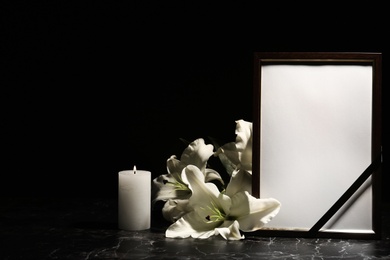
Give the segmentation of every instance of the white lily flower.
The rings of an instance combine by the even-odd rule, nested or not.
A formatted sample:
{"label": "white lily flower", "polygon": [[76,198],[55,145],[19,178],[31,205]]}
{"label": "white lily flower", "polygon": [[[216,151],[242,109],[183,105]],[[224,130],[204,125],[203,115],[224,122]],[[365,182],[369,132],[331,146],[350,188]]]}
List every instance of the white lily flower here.
{"label": "white lily flower", "polygon": [[154,191],[153,198],[154,196],[153,202],[159,201],[161,200],[166,201],[170,199],[187,199],[191,196],[191,192],[186,184],[181,180],[180,171],[179,172],[175,170],[171,171],[168,169],[175,169],[175,168],[179,169],[180,165],[180,161],[176,159],[176,155],[172,155],[167,161],[168,174],[163,174],[154,179],[153,180],[153,185]]}
{"label": "white lily flower", "polygon": [[[180,217],[188,211],[187,207],[185,205],[188,199],[192,194],[186,183],[183,182],[181,178],[181,171],[188,165],[193,165],[200,169],[204,176],[207,182],[214,180],[217,180],[223,183],[222,177],[215,170],[207,168],[207,161],[214,153],[213,149],[215,148],[210,144],[205,144],[204,139],[199,138],[189,144],[187,148],[183,152],[179,161],[174,154],[167,161],[167,168],[168,174],[161,175],[153,180],[154,193],[153,198],[154,196],[153,202],[161,200],[166,201],[166,204],[163,209],[163,217],[170,221],[174,221]],[[177,200],[185,200],[181,202]]]}
{"label": "white lily flower", "polygon": [[214,155],[220,157],[221,161],[227,165],[231,168],[231,164],[236,169],[241,169],[247,171],[250,175],[252,172],[252,148],[253,130],[252,123],[241,119],[236,121],[236,138],[235,142],[226,143],[217,150]]}
{"label": "white lily flower", "polygon": [[[219,191],[215,184],[205,182],[205,178],[202,172],[195,166],[189,165],[182,171],[182,180],[186,183],[192,192],[192,196],[188,200],[189,205],[193,210],[184,215],[167,228],[165,235],[172,238],[184,238],[188,237],[199,238],[207,238],[214,235],[220,235],[228,240],[237,240],[245,238],[240,234],[240,230],[245,231],[254,231],[259,229],[271,220],[279,211],[280,207],[280,203],[276,200],[272,198],[266,199],[258,199],[252,196],[246,191],[241,191],[236,193],[231,197]],[[234,181],[231,185],[238,185]]]}
{"label": "white lily flower", "polygon": [[161,175],[153,180],[153,183],[156,190],[154,201],[163,200],[165,201],[169,199],[187,199],[191,196],[191,192],[188,188],[186,183],[181,180],[181,171],[188,165],[193,165],[199,168],[205,176],[205,181],[219,180],[222,184],[223,181],[219,173],[212,169],[207,168],[207,161],[213,154],[213,145],[209,144],[205,145],[204,139],[199,138],[189,144],[187,148],[183,152],[179,161],[174,154],[167,161],[167,168],[168,174]]}

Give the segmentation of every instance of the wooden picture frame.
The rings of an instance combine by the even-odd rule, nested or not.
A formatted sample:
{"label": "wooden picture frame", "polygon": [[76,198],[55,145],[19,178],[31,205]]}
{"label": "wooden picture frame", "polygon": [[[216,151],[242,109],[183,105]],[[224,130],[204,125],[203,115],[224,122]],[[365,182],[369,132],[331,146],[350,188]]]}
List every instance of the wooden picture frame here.
{"label": "wooden picture frame", "polygon": [[252,194],[256,197],[273,197],[281,202],[280,212],[256,234],[267,236],[311,237],[378,239],[381,235],[380,197],[381,143],[381,96],[382,58],[381,53],[331,52],[254,52],[254,96]]}

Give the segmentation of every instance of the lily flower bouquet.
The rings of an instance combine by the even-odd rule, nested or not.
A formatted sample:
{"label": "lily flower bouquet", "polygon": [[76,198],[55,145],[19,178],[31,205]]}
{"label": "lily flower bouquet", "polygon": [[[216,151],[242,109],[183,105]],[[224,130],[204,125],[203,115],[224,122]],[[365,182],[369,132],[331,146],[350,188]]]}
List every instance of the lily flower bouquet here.
{"label": "lily flower bouquet", "polygon": [[[214,150],[213,144],[206,144],[203,138],[197,139],[190,143],[181,155],[180,160],[173,154],[167,161],[167,173],[159,176],[153,180],[154,194],[153,203],[160,201],[164,202],[162,209],[163,217],[171,223],[165,232],[165,236],[171,238],[185,238],[189,237],[203,239],[219,235],[228,240],[238,240],[246,238],[240,231],[249,232],[259,230],[276,216],[280,209],[281,205],[279,201],[273,198],[257,198],[251,195],[252,185],[252,123],[242,120],[236,120],[236,140],[223,145]],[[218,157],[229,175],[229,181],[226,185],[220,174],[215,170],[208,168],[208,160],[213,156]],[[217,186],[215,182],[222,184]]]}

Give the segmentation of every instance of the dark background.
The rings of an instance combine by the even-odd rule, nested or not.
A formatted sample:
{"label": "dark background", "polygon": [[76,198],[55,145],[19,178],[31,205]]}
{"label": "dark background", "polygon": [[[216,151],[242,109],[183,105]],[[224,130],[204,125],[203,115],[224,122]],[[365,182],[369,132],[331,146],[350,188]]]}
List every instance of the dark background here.
{"label": "dark background", "polygon": [[121,170],[136,168],[152,171],[153,177],[166,173],[166,161],[173,153],[179,157],[185,146],[179,138],[191,141],[200,137],[214,137],[224,141],[235,141],[235,120],[242,119],[252,121],[253,52],[258,51],[320,51],[381,52],[383,60],[383,198],[388,201],[389,182],[387,160],[388,140],[386,123],[388,68],[388,45],[382,6],[321,6],[299,6],[234,4],[214,7],[197,3],[182,3],[174,5],[144,1],[3,1],[1,9],[2,22],[1,37],[1,58],[2,66],[0,139],[1,159],[0,196],[31,196],[117,198],[117,173]]}

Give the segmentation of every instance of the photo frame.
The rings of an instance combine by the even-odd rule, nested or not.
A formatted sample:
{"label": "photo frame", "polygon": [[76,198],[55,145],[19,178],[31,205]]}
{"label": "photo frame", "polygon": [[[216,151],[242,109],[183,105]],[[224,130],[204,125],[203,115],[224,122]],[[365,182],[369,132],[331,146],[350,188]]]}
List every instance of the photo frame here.
{"label": "photo frame", "polygon": [[278,214],[260,230],[255,231],[257,235],[268,236],[346,238],[379,239],[381,235],[380,186],[382,156],[381,151],[381,97],[382,57],[381,53],[329,52],[254,52],[254,80],[253,84],[254,102],[253,139],[252,195],[259,198],[273,197],[281,202],[281,208]]}

